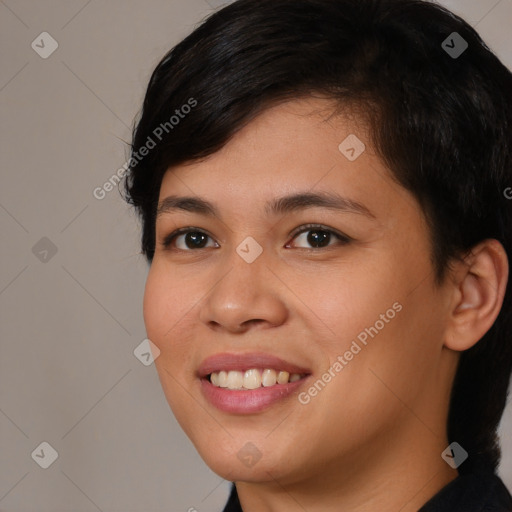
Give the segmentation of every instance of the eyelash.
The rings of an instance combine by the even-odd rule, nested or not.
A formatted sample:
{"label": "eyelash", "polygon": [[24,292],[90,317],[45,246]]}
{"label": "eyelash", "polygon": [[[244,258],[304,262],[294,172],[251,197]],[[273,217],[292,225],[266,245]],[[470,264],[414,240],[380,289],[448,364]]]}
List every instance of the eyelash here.
{"label": "eyelash", "polygon": [[[299,227],[291,233],[292,239],[303,233],[316,230],[328,233],[334,236],[343,245],[345,245],[352,241],[353,239],[328,227],[318,224],[308,224]],[[204,234],[209,237],[212,238],[209,234],[200,229],[192,227],[182,228],[176,230],[165,237],[162,242],[163,249],[169,250],[172,243],[178,236],[192,232],[197,233]],[[209,247],[205,248],[193,249],[173,249],[185,252],[191,252],[211,248]],[[316,248],[312,247],[307,249],[314,251],[318,251],[327,249],[331,247],[331,245],[324,247]]]}

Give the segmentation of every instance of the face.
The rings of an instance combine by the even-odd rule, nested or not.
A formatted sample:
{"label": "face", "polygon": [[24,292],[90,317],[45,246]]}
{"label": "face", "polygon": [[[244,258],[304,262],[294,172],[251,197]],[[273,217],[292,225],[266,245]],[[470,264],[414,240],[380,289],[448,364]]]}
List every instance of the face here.
{"label": "face", "polygon": [[204,161],[169,169],[162,180],[159,199],[161,207],[156,223],[156,249],[145,289],[144,316],[148,337],[161,351],[155,362],[166,398],[176,418],[210,468],[226,479],[261,483],[277,477],[284,483],[371,466],[373,459],[406,439],[420,450],[425,436],[432,436],[424,424],[443,430],[448,381],[440,369],[443,351],[443,325],[448,298],[443,288],[435,286],[428,229],[417,201],[393,180],[390,172],[372,149],[365,124],[350,116],[330,116],[332,105],[325,100],[293,100],[267,110],[235,135],[225,147]]}

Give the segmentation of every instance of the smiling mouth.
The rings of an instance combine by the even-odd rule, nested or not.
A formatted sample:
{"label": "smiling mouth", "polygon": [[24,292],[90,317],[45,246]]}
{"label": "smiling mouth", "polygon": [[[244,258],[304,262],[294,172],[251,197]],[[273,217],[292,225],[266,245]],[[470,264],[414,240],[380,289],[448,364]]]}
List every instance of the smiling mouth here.
{"label": "smiling mouth", "polygon": [[292,373],[282,370],[276,370],[268,368],[254,368],[244,371],[233,370],[214,372],[210,373],[206,378],[213,386],[230,390],[253,390],[265,387],[271,387],[283,385],[301,380],[308,375],[304,373]]}

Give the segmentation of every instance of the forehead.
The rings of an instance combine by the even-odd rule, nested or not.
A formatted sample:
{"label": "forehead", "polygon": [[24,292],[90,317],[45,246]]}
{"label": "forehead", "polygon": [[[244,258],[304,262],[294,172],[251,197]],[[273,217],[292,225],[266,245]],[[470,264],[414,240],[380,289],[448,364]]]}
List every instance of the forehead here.
{"label": "forehead", "polygon": [[218,205],[219,209],[230,207],[233,212],[247,212],[253,207],[264,213],[268,213],[269,199],[287,195],[307,192],[330,193],[341,196],[360,204],[373,204],[379,209],[388,209],[399,206],[397,195],[408,194],[392,180],[390,171],[372,149],[368,128],[362,119],[350,113],[333,116],[334,108],[332,101],[303,99],[288,102],[269,108],[236,133],[222,149],[203,160],[173,167],[166,172],[162,181],[159,197],[160,203],[169,195],[198,196]]}

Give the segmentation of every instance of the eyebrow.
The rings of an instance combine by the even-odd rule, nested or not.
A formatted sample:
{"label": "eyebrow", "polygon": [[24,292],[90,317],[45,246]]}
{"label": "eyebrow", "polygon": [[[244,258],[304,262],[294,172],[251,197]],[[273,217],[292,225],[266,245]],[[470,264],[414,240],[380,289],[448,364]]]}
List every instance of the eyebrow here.
{"label": "eyebrow", "polygon": [[[303,192],[285,196],[269,201],[265,204],[265,211],[266,215],[277,215],[312,208],[325,208],[347,213],[361,214],[370,218],[375,219],[375,215],[365,206],[358,202],[339,195],[333,192]],[[199,197],[189,196],[176,196],[172,195],[165,198],[159,203],[156,214],[157,218],[166,213],[170,213],[174,211],[182,211],[199,214],[220,219],[220,214],[215,205],[208,201]]]}

